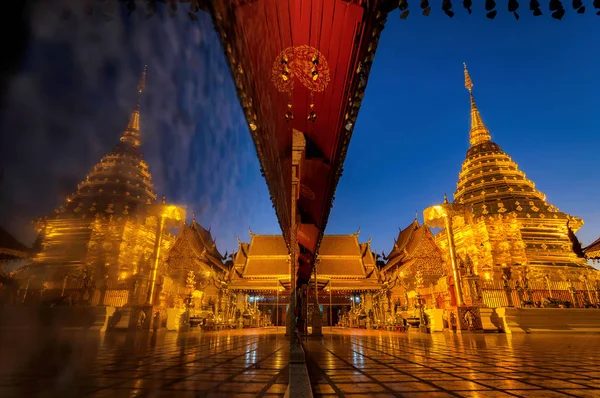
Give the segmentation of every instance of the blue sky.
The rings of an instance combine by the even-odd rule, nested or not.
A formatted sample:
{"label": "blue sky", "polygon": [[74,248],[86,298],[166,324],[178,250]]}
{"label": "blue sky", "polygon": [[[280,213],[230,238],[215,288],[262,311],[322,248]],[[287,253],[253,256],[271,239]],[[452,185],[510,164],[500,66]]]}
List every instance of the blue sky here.
{"label": "blue sky", "polygon": [[[471,16],[456,4],[456,16],[451,20],[435,9],[427,19],[413,12],[407,21],[400,21],[397,10],[390,15],[380,43],[326,233],[354,233],[360,225],[363,240],[373,237],[373,249],[389,252],[399,228],[408,225],[425,207],[441,202],[445,190],[451,195],[468,146],[469,102],[463,79],[462,62],[468,62],[478,106],[493,138],[520,166],[555,206],[586,221],[578,236],[585,245],[600,235],[599,187],[596,171],[599,126],[597,106],[600,101],[600,82],[598,76],[600,24],[591,9],[583,16],[569,12],[561,22],[546,16],[534,18],[523,8],[519,22],[502,9],[494,21],[486,19],[483,10],[475,8]],[[0,115],[0,129],[21,134],[3,134],[0,152],[5,174],[0,201],[0,223],[28,244],[33,240],[29,219],[52,212],[88,171],[116,142],[135,103],[137,79],[144,63],[149,64],[147,88],[142,101],[142,130],[144,149],[159,197],[165,194],[169,202],[185,205],[216,236],[219,249],[224,253],[237,247],[236,236],[247,241],[249,225],[255,233],[280,233],[255,153],[216,34],[207,15],[194,24],[182,9],[178,17],[145,19],[140,13],[108,22],[83,16],[79,0],[59,0],[74,7],[73,17],[65,22],[57,3],[41,3],[34,14],[34,40],[22,71],[15,77],[7,94],[9,106]]]}

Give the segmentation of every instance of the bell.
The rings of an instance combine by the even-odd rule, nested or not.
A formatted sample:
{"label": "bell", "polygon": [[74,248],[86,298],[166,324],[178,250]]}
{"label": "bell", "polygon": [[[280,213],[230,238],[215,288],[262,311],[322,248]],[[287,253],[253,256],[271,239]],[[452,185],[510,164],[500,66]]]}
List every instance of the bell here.
{"label": "bell", "polygon": [[285,117],[286,122],[291,122],[294,118],[293,113],[291,111],[287,111],[289,112],[286,112]]}
{"label": "bell", "polygon": [[315,112],[313,111],[311,111],[308,116],[307,119],[312,122],[314,123],[316,120],[317,116]]}

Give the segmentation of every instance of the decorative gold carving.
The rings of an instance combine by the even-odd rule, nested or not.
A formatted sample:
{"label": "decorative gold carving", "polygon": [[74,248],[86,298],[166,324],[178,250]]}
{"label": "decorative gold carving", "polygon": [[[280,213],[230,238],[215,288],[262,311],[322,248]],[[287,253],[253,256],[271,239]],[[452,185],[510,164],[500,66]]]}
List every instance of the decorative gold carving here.
{"label": "decorative gold carving", "polygon": [[303,86],[313,92],[323,92],[331,80],[329,67],[326,58],[316,49],[307,45],[301,45],[294,47],[289,47],[282,51],[273,62],[272,73],[272,81],[278,91],[290,94],[293,90],[295,79],[299,80]]}

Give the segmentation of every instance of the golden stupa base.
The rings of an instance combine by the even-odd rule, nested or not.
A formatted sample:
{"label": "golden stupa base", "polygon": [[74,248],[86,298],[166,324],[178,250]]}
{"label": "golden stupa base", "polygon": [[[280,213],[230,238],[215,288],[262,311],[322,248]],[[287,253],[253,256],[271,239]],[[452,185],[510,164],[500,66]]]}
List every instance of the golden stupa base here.
{"label": "golden stupa base", "polygon": [[115,314],[116,322],[110,329],[116,331],[155,331],[161,328],[162,321],[164,317],[163,312],[158,306],[146,305],[137,305],[133,306],[127,306],[119,308]]}
{"label": "golden stupa base", "polygon": [[471,332],[483,332],[482,320],[481,319],[480,307],[470,306],[463,305],[463,306],[452,307],[446,310],[449,314],[448,322],[450,329],[458,333]]}
{"label": "golden stupa base", "polygon": [[600,334],[600,309],[592,308],[523,308],[505,307],[494,309],[495,316],[491,319],[502,331],[508,334],[531,333],[585,333]]}

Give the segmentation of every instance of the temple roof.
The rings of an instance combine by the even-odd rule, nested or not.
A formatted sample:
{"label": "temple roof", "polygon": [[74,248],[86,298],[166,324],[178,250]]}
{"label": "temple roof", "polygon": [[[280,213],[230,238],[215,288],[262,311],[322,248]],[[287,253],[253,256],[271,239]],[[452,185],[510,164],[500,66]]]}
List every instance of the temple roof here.
{"label": "temple roof", "polygon": [[[170,273],[185,274],[190,271],[199,272],[197,268],[203,264],[207,267],[216,271],[224,271],[225,267],[223,264],[222,257],[219,253],[209,232],[200,226],[194,220],[190,226],[184,225],[178,234],[173,245],[170,250],[168,256],[167,261]],[[206,237],[204,233],[199,231],[204,231],[209,234]]]}
{"label": "temple roof", "polygon": [[600,236],[599,238],[589,245],[584,248],[583,247],[583,251],[588,259],[600,259]]}
{"label": "temple roof", "polygon": [[222,261],[223,257],[216,247],[216,243],[209,230],[206,229],[196,222],[195,218],[191,221],[190,227],[194,232],[197,238],[198,242],[206,249],[209,254],[220,261]]}
{"label": "temple roof", "polygon": [[288,249],[282,236],[280,235],[259,235],[253,234],[249,248],[249,256],[288,256]]}
{"label": "temple roof", "polygon": [[[318,278],[342,280],[356,280],[357,286],[366,281],[377,281],[377,275],[369,243],[359,244],[357,234],[349,235],[324,235],[317,262],[317,270]],[[289,281],[289,254],[284,238],[280,235],[264,235],[252,234],[250,244],[239,242],[239,248],[235,255],[235,262],[233,278],[234,282],[232,286],[246,286],[242,280],[264,279],[261,283],[270,288],[273,283],[265,281],[273,279]]]}
{"label": "temple roof", "polygon": [[395,265],[404,263],[410,260],[418,254],[417,251],[423,239],[428,235],[432,237],[432,242],[434,241],[433,236],[427,226],[423,225],[420,225],[416,219],[410,225],[400,231],[397,239],[391,252],[387,257],[388,260],[383,270],[387,270]]}
{"label": "temple roof", "polygon": [[319,251],[319,257],[334,255],[332,256],[360,256],[361,252],[358,241],[358,237],[355,233],[350,235],[324,235]]}
{"label": "temple roof", "polygon": [[415,231],[419,226],[418,220],[415,219],[409,226],[404,229],[400,230],[397,238],[394,243],[394,246],[392,250],[387,256],[388,260],[396,257],[403,254],[403,250],[410,241],[412,236]]}
{"label": "temple roof", "polygon": [[20,258],[24,258],[28,257],[33,254],[33,250],[20,242],[6,230],[0,226],[0,261],[6,260],[10,260]]}

